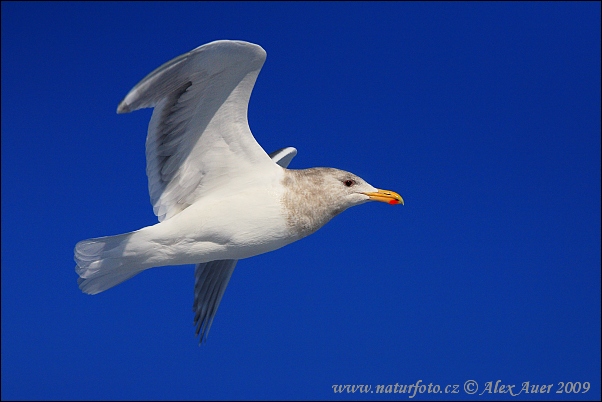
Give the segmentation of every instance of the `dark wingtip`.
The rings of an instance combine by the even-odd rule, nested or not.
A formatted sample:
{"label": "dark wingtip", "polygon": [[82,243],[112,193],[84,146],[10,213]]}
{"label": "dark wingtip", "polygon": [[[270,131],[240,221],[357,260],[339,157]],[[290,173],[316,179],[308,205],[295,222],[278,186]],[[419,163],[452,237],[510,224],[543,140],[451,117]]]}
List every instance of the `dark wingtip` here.
{"label": "dark wingtip", "polygon": [[125,104],[125,100],[119,103],[117,110],[117,114],[121,114],[130,112],[131,111],[130,107],[126,102]]}

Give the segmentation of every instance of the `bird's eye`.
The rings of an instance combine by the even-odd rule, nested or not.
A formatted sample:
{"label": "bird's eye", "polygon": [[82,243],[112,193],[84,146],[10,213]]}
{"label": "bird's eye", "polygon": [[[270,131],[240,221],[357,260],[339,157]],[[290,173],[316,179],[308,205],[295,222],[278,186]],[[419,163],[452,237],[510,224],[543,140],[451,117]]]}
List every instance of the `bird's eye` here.
{"label": "bird's eye", "polygon": [[353,180],[345,180],[344,182],[345,186],[350,187],[354,185],[355,183],[355,181]]}

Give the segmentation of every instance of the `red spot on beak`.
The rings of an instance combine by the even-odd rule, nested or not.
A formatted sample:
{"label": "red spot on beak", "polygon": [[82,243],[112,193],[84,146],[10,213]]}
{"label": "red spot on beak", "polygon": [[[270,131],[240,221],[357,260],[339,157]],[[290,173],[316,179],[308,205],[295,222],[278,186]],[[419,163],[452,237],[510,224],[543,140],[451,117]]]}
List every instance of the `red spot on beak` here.
{"label": "red spot on beak", "polygon": [[393,199],[388,202],[390,205],[394,205],[399,203],[399,201],[394,199]]}

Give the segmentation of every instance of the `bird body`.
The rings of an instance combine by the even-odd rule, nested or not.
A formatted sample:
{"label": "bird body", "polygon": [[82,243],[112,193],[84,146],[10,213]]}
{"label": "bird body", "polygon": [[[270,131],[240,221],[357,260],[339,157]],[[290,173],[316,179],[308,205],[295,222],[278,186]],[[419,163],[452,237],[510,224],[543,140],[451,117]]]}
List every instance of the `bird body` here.
{"label": "bird body", "polygon": [[[167,265],[193,264],[228,258],[233,259],[243,259],[279,248],[293,241],[281,205],[283,189],[266,180],[262,185],[221,196],[212,196],[201,199],[171,218],[158,223],[124,235],[119,235],[120,243],[108,249],[99,245],[107,244],[107,237],[82,241],[76,247],[75,259],[78,264],[80,276],[84,279],[92,278],[96,272],[113,268],[117,262],[120,270],[127,269],[138,272],[148,268]],[[89,288],[83,289],[90,294],[105,290],[102,286],[97,289]],[[276,177],[284,173],[276,171]]]}
{"label": "bird body", "polygon": [[265,58],[265,51],[257,45],[238,41],[215,41],[171,60],[151,73],[132,89],[118,107],[119,114],[145,107],[154,107],[146,142],[147,170],[150,197],[159,223],[129,233],[80,241],[75,248],[76,270],[81,291],[90,294],[102,292],[149,268],[168,265],[196,264],[194,309],[197,332],[205,339],[237,261],[277,249],[313,233],[335,216],[349,207],[373,200],[395,203],[404,202],[397,193],[375,188],[354,174],[333,168],[286,169],[297,151],[290,146],[268,155],[255,140],[248,126],[246,113],[251,91]]}

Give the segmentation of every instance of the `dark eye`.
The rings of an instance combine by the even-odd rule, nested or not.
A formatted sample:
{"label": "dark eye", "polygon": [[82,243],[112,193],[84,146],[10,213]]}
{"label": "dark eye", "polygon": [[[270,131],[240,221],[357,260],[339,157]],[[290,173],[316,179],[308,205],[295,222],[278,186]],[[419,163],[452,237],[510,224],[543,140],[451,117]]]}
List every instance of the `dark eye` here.
{"label": "dark eye", "polygon": [[355,184],[356,184],[354,180],[345,180],[344,182],[345,186],[350,187],[354,185]]}

